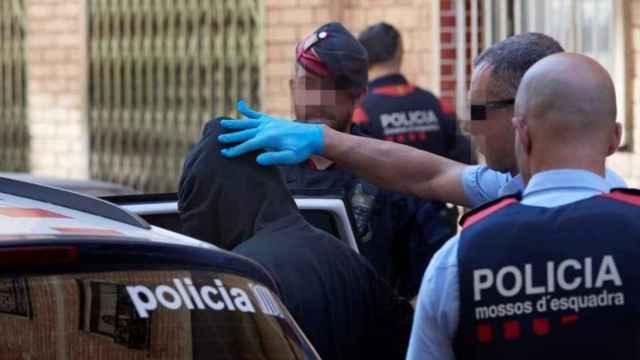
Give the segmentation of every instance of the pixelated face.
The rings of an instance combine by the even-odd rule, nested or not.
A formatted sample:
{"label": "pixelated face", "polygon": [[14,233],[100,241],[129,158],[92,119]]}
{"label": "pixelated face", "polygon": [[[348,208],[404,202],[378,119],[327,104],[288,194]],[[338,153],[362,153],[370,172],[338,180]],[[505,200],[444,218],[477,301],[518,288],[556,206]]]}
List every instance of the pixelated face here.
{"label": "pixelated face", "polygon": [[345,132],[349,130],[351,123],[351,119],[356,100],[351,91],[347,90],[337,89],[336,83],[334,79],[329,77],[321,77],[307,71],[297,64],[293,77],[290,82],[293,104],[293,108],[296,119],[302,122],[311,122],[322,123],[336,130]]}
{"label": "pixelated face", "polygon": [[[513,106],[506,106],[498,108],[486,108],[484,115],[484,119],[478,120],[472,120],[465,124],[465,128],[469,131],[480,152],[484,155],[487,165],[493,169],[504,172],[517,172],[517,166],[515,157],[514,142],[515,135],[512,122],[513,112]],[[474,69],[471,80],[468,99],[469,105],[484,105],[505,100],[504,98],[495,98],[489,95],[487,88],[490,82],[491,67],[482,64]],[[465,120],[470,120],[467,116]]]}

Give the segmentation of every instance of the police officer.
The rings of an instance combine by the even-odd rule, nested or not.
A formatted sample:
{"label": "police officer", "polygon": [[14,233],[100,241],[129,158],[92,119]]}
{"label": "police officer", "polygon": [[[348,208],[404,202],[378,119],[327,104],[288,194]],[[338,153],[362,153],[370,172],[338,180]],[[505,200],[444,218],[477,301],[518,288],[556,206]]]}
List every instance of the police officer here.
{"label": "police officer", "polygon": [[[291,123],[263,114],[245,112],[252,119],[244,122],[225,121],[222,126],[243,131],[221,137],[220,141],[227,143],[241,143],[224,151],[225,156],[237,156],[248,151],[259,149],[268,149],[256,159],[262,164],[291,164],[305,160],[312,154],[320,154],[366,179],[386,189],[425,198],[443,201],[469,207],[475,207],[504,195],[520,191],[524,188],[523,178],[519,176],[514,151],[514,131],[511,122],[515,93],[525,71],[537,61],[549,55],[563,51],[561,46],[554,40],[546,35],[535,33],[525,33],[513,36],[488,48],[475,60],[469,95],[471,106],[471,132],[480,151],[484,153],[487,165],[468,166],[431,153],[398,144],[344,134],[322,126]],[[606,172],[607,181],[616,187],[624,186],[624,182],[610,171]]]}
{"label": "police officer", "polygon": [[517,161],[527,186],[522,194],[505,197],[467,214],[463,220],[463,229],[459,237],[454,237],[436,254],[425,275],[419,297],[408,359],[463,359],[634,359],[639,355],[638,322],[640,311],[640,273],[636,267],[640,252],[637,242],[640,231],[640,192],[632,190],[611,191],[611,187],[604,179],[606,157],[614,153],[620,142],[620,125],[616,123],[616,103],[613,82],[604,68],[589,57],[575,54],[556,54],[548,57],[535,64],[524,76],[516,97],[514,122]]}
{"label": "police officer", "polygon": [[[382,22],[369,27],[359,34],[358,39],[368,52],[369,82],[367,94],[354,110],[353,119],[361,133],[375,138],[404,144],[445,157],[469,163],[471,153],[468,139],[458,132],[455,119],[444,112],[437,98],[430,92],[408,82],[401,72],[401,68],[404,50],[401,34],[392,25]],[[396,241],[396,262],[403,287],[410,289],[409,294],[415,295],[426,267],[433,253],[456,231],[457,208],[448,208],[443,202],[415,200],[413,205],[418,208],[413,225],[414,230],[400,236]],[[467,151],[455,151],[458,145]]]}
{"label": "police officer", "polygon": [[[411,262],[406,261],[410,240],[422,237],[422,232],[417,223],[424,222],[435,227],[444,221],[431,216],[439,210],[434,207],[422,209],[418,199],[383,191],[323,157],[314,154],[307,162],[293,166],[285,166],[280,169],[290,190],[294,193],[344,194],[351,205],[356,222],[356,233],[361,253],[370,260],[378,272],[404,296],[412,298],[417,295],[426,262],[424,258]],[[337,131],[360,135],[358,126],[352,126],[351,115],[356,104],[366,92],[367,82],[367,51],[350,32],[339,23],[331,22],[321,26],[306,37],[296,46],[294,71],[290,84],[293,109],[298,122],[323,124]],[[432,240],[439,243],[446,241],[451,235],[449,228],[435,233],[439,235]],[[407,266],[414,263],[419,264],[412,277],[408,276]],[[427,255],[431,256],[436,250],[430,247]]]}
{"label": "police officer", "polygon": [[384,22],[370,26],[358,35],[358,39],[366,49],[369,57],[369,91],[354,112],[353,121],[366,133],[376,138],[401,143],[442,156],[448,157],[455,144],[456,136],[455,121],[446,116],[442,110],[438,100],[432,93],[409,83],[400,71],[403,55],[402,39],[399,32],[392,26]]}

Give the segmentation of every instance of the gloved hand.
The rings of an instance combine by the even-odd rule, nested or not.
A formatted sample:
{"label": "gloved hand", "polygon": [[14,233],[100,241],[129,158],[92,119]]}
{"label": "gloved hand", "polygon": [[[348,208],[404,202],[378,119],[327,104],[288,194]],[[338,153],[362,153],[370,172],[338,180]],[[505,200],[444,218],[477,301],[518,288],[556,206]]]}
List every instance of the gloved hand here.
{"label": "gloved hand", "polygon": [[252,110],[242,100],[238,102],[237,110],[247,118],[240,120],[221,120],[220,125],[224,128],[235,132],[219,135],[218,140],[222,144],[236,143],[240,144],[221,150],[222,154],[227,157],[236,157],[254,151],[262,149],[266,151],[257,157],[257,162],[262,165],[286,165],[295,164],[305,161],[313,154],[321,154],[324,146],[323,125],[311,124],[305,124],[276,118]]}

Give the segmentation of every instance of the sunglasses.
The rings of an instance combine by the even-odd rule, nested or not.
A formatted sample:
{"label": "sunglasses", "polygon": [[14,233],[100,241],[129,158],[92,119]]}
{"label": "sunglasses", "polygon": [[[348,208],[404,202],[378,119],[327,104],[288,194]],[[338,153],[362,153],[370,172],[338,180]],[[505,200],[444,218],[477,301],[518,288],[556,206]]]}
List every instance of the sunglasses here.
{"label": "sunglasses", "polygon": [[472,121],[477,120],[487,120],[487,109],[495,109],[504,108],[512,105],[515,103],[515,99],[507,99],[503,100],[488,102],[485,104],[470,104],[470,118]]}

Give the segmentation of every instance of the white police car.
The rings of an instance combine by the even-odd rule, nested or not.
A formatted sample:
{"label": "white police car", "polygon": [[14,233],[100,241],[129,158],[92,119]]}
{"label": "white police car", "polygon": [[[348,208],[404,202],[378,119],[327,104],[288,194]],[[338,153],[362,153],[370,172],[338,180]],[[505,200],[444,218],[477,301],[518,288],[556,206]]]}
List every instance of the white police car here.
{"label": "white police car", "polygon": [[317,359],[317,355],[279,300],[277,285],[266,271],[256,263],[213,246],[149,224],[140,217],[106,201],[66,191],[0,177],[0,323],[0,358],[121,359]]}

